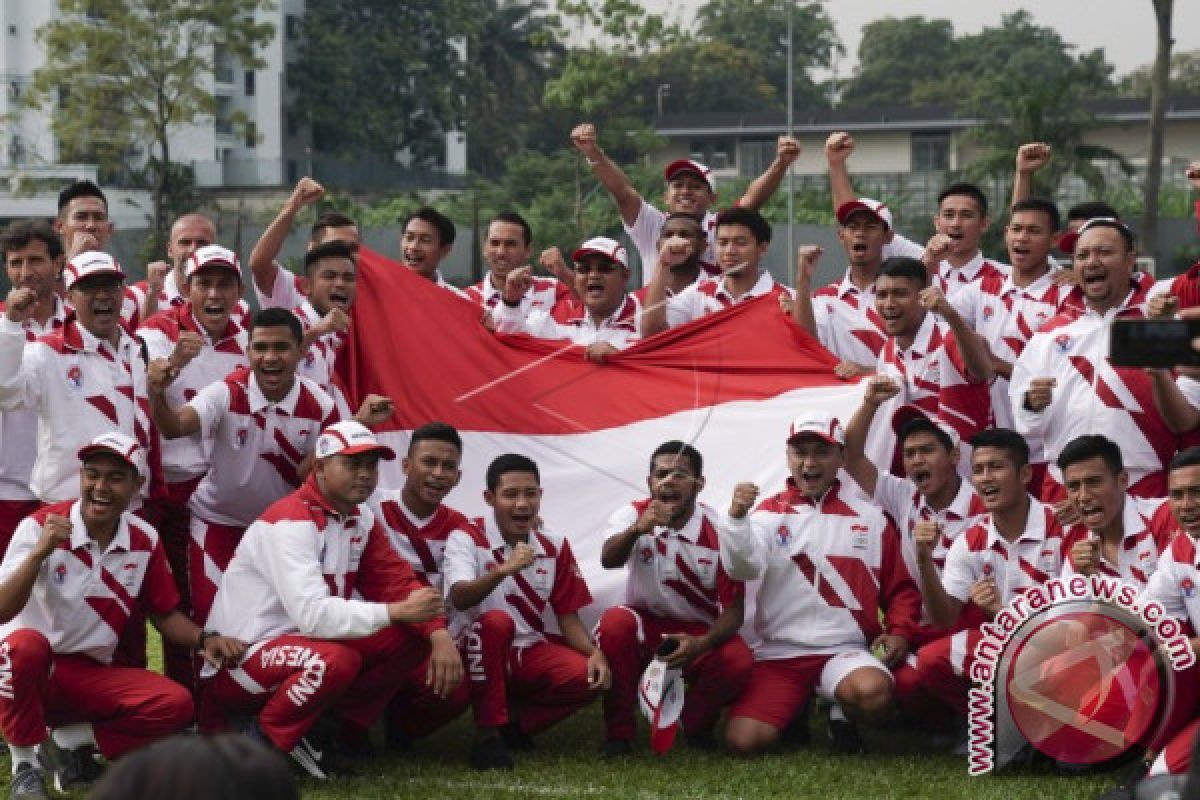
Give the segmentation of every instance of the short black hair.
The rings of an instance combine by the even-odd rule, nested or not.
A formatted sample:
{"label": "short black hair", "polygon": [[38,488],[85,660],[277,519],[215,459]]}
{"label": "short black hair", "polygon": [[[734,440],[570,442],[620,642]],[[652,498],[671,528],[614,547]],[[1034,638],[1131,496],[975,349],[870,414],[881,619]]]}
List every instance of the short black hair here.
{"label": "short black hair", "polygon": [[1178,469],[1200,466],[1200,446],[1193,446],[1177,453],[1170,462],[1168,468],[1168,472]]}
{"label": "short black hair", "polygon": [[450,218],[433,208],[424,206],[409,214],[403,221],[402,232],[406,230],[409,223],[415,219],[419,219],[428,223],[436,229],[440,246],[452,245],[456,237],[456,227]]}
{"label": "short black hair", "polygon": [[967,196],[973,199],[979,207],[981,215],[986,217],[988,213],[988,201],[986,196],[980,188],[974,184],[966,182],[955,182],[944,188],[937,196],[937,203],[939,207],[946,198],[952,196]]}
{"label": "short black hair", "polygon": [[341,212],[335,211],[324,211],[315,219],[310,231],[310,241],[315,243],[321,238],[324,231],[329,228],[352,227],[357,227],[357,223],[352,218]]}
{"label": "short black hair", "polygon": [[5,259],[10,251],[19,250],[26,247],[34,240],[39,240],[45,243],[49,256],[53,260],[65,254],[61,237],[51,224],[43,220],[17,220],[10,224],[0,235],[0,259]]}
{"label": "short black hair", "polygon": [[[1084,227],[1089,231],[1101,228],[1105,228],[1117,231],[1125,245],[1128,252],[1136,251],[1136,239],[1132,230],[1123,222],[1118,219],[1100,218],[1092,218],[1086,222]],[[1079,236],[1084,235],[1082,227],[1079,231]],[[1078,245],[1078,240],[1076,240],[1076,248]]]}
{"label": "short black hair", "polygon": [[330,258],[348,259],[357,266],[355,249],[346,242],[339,240],[331,240],[315,246],[306,252],[304,258],[304,269],[306,274],[310,274],[314,266],[323,259]]}
{"label": "short black hair", "polygon": [[531,244],[533,240],[533,234],[532,229],[528,222],[517,212],[510,210],[506,210],[498,213],[488,220],[485,231],[489,229],[494,222],[501,222],[516,225],[521,228],[524,242],[527,246]]}
{"label": "short black hair", "polygon": [[948,452],[954,449],[954,442],[948,433],[931,419],[925,416],[917,416],[903,423],[898,433],[897,440],[902,448],[909,437],[921,433],[927,433],[932,434],[940,445]]}
{"label": "short black hair", "polygon": [[304,332],[302,324],[294,313],[284,308],[278,307],[271,307],[259,311],[253,316],[249,330],[252,338],[254,330],[260,327],[288,327],[297,343],[302,345]]}
{"label": "short black hair", "polygon": [[726,225],[740,225],[749,229],[759,243],[771,242],[772,227],[760,213],[750,208],[736,206],[721,211],[716,215],[716,228]]}
{"label": "short black hair", "polygon": [[1057,458],[1056,463],[1060,471],[1064,472],[1068,466],[1097,457],[1101,457],[1114,476],[1124,469],[1122,456],[1119,446],[1112,440],[1100,434],[1089,434],[1079,436],[1067,443]]}
{"label": "short black hair", "polygon": [[654,467],[654,462],[660,455],[676,455],[685,457],[689,462],[696,477],[703,476],[703,459],[699,451],[687,443],[677,440],[671,440],[659,445],[652,454],[650,464],[651,472]]}
{"label": "short black hair", "polygon": [[1068,209],[1066,217],[1068,221],[1077,220],[1087,220],[1095,218],[1119,218],[1119,212],[1108,203],[1101,201],[1086,201],[1075,205]]}
{"label": "short black hair", "polygon": [[95,197],[103,201],[106,209],[108,205],[106,196],[99,186],[91,180],[84,180],[76,181],[68,186],[59,193],[57,203],[57,210],[60,217],[70,202],[76,198],[85,197]]}
{"label": "short black hair", "polygon": [[1032,197],[1013,203],[1009,214],[1014,215],[1019,212],[1040,212],[1045,214],[1050,222],[1052,231],[1058,231],[1061,226],[1061,217],[1057,205],[1048,199],[1036,197]]}
{"label": "short black hair", "polygon": [[512,453],[508,453],[499,456],[493,460],[487,469],[485,478],[488,491],[495,491],[502,476],[509,473],[516,472],[532,473],[540,485],[540,473],[536,463],[531,459],[523,455]]}
{"label": "short black hair", "polygon": [[453,445],[461,455],[463,448],[461,436],[454,427],[444,422],[436,421],[422,425],[414,430],[409,442],[408,451],[410,456],[417,444],[423,441],[440,441]]}
{"label": "short black hair", "polygon": [[973,449],[977,450],[984,447],[990,447],[1006,451],[1018,469],[1029,463],[1030,452],[1028,443],[1025,438],[1015,431],[1007,428],[989,428],[976,433],[969,442]]}
{"label": "short black hair", "polygon": [[914,258],[903,256],[893,256],[884,261],[877,274],[877,278],[882,277],[905,278],[917,282],[922,288],[928,284],[928,272],[923,262]]}

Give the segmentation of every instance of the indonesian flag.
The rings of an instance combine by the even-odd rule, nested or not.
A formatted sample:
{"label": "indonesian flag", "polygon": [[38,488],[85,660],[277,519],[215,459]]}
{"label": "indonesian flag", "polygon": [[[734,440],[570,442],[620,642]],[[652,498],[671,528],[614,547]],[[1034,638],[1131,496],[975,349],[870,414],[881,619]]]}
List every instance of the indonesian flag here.
{"label": "indonesian flag", "polygon": [[[351,335],[338,365],[352,409],[367,392],[385,395],[395,401],[396,415],[378,431],[380,439],[404,454],[413,428],[438,420],[456,426],[464,441],[462,481],[445,501],[471,518],[490,512],[483,499],[485,469],[496,456],[509,452],[523,453],[538,463],[544,495],[540,514],[548,529],[568,537],[600,610],[619,601],[625,571],[601,569],[599,556],[609,515],[624,504],[646,497],[650,455],[662,442],[675,439],[690,443],[703,454],[706,485],[700,499],[718,509],[727,509],[735,483],[754,481],[764,497],[782,489],[787,476],[785,440],[793,417],[815,406],[835,412],[844,422],[859,404],[862,389],[834,377],[835,357],[782,313],[774,297],[754,299],[651,338],[597,364],[584,360],[583,348],[567,343],[493,334],[480,323],[480,308],[371,250],[361,250]],[[384,463],[381,481],[386,487],[403,485],[399,459]]]}

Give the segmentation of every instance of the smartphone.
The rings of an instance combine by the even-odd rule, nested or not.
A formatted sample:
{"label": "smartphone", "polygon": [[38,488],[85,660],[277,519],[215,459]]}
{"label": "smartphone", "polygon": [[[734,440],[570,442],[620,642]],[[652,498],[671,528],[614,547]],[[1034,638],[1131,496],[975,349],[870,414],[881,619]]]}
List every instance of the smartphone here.
{"label": "smartphone", "polygon": [[1177,366],[1200,367],[1200,354],[1192,345],[1193,340],[1200,337],[1200,319],[1173,320],[1127,319],[1113,320],[1111,331],[1109,360],[1114,366],[1129,367],[1171,368]]}

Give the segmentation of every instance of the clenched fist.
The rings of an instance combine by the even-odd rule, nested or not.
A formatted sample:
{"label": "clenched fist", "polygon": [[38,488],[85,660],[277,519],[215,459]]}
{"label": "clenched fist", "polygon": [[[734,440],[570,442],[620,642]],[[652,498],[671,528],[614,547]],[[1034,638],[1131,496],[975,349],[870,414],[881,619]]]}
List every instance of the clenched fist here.
{"label": "clenched fist", "polygon": [[755,503],[759,494],[759,487],[752,483],[738,483],[734,488],[729,511],[729,515],[732,519],[739,520],[745,518]]}
{"label": "clenched fist", "polygon": [[9,291],[5,303],[5,315],[11,322],[22,323],[32,315],[36,299],[36,294],[34,290],[29,288],[14,288]]}
{"label": "clenched fist", "polygon": [[1016,169],[1018,173],[1030,174],[1044,167],[1051,160],[1052,152],[1050,145],[1039,142],[1022,144],[1018,150],[1016,158]]}
{"label": "clenched fist", "polygon": [[511,553],[504,563],[498,569],[507,576],[514,576],[534,563],[535,557],[535,552],[531,546],[525,542],[518,542],[513,548]]}
{"label": "clenched fist", "polygon": [[855,144],[853,137],[847,132],[834,132],[827,139],[825,145],[825,151],[827,162],[831,164],[836,163],[844,163],[854,150]]}

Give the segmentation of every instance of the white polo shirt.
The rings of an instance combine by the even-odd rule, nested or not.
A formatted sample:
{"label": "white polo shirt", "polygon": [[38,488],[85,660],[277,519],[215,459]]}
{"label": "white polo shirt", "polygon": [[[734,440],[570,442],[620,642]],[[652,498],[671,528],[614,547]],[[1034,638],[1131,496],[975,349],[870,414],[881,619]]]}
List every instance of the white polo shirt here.
{"label": "white polo shirt", "polygon": [[[1100,574],[1118,578],[1143,588],[1156,570],[1161,553],[1165,552],[1172,537],[1180,530],[1164,499],[1147,499],[1125,495],[1122,516],[1123,537],[1116,564],[1107,561],[1102,547],[1096,571]],[[1065,533],[1063,576],[1078,574],[1070,554],[1075,543],[1096,537],[1083,524],[1076,524]]]}
{"label": "white polo shirt", "polygon": [[676,294],[667,298],[666,303],[667,323],[669,327],[675,327],[735,305],[753,298],[769,295],[775,297],[783,293],[792,294],[792,290],[776,282],[772,275],[764,270],[760,270],[756,282],[746,293],[736,298],[726,289],[727,275],[714,279],[706,278]]}
{"label": "white polo shirt", "polygon": [[33,629],[46,637],[54,654],[81,654],[106,664],[111,662],[117,643],[131,616],[138,612],[153,615],[165,615],[175,610],[180,601],[164,551],[153,528],[128,512],[122,515],[116,535],[103,552],[88,533],[81,516],[78,499],[47,506],[19,523],[0,568],[0,582],[9,580],[35,549],[48,515],[55,514],[69,518],[72,529],[70,538],[43,561],[28,601],[16,617],[0,626],[0,640],[19,629]]}
{"label": "white polo shirt", "polygon": [[[535,553],[535,562],[514,576],[507,577],[478,605],[464,611],[452,610],[449,630],[456,637],[460,636],[481,613],[493,610],[503,611],[513,620],[515,627],[514,647],[524,647],[561,636],[558,615],[576,612],[593,601],[566,539],[553,533],[537,531],[530,534],[529,543]],[[512,548],[506,543],[492,518],[473,520],[467,528],[455,530],[448,537],[444,552],[444,584],[447,600],[453,588],[458,582],[475,580],[502,564],[510,556]]]}
{"label": "white polo shirt", "polygon": [[407,561],[419,581],[444,595],[443,576],[443,556],[447,539],[454,530],[467,527],[470,523],[463,514],[442,504],[428,518],[418,518],[404,503],[401,489],[379,489],[370,497],[369,506],[397,553]]}
{"label": "white polo shirt", "polygon": [[971,585],[986,577],[994,579],[999,590],[1002,604],[1007,604],[1016,596],[1060,574],[1065,556],[1064,535],[1052,508],[1031,497],[1024,531],[1015,542],[1009,543],[996,530],[990,514],[985,514],[950,546],[942,573],[943,586],[947,594],[964,603],[968,602]]}
{"label": "white polo shirt", "polygon": [[[648,285],[656,269],[658,254],[658,242],[667,219],[666,213],[648,203],[643,199],[636,218],[632,226],[621,223],[638,253],[642,266],[643,284]],[[701,271],[698,279],[719,276],[722,270],[716,265],[715,245],[716,213],[710,210],[706,212],[701,223],[702,230],[706,238],[706,247],[699,260]]]}
{"label": "white polo shirt", "polygon": [[[748,517],[735,521],[726,514],[720,515],[720,543],[722,562],[732,579],[745,580],[761,579],[756,599],[754,628],[762,640],[754,652],[757,660],[768,660],[865,650],[883,631],[911,640],[918,624],[922,601],[920,592],[905,566],[896,529],[884,514],[856,491],[844,491],[837,482],[815,503],[797,490],[789,479],[788,489],[763,501]],[[878,610],[886,610],[882,626]]]}
{"label": "white polo shirt", "polygon": [[[625,606],[667,619],[712,624],[722,610],[744,594],[744,584],[729,578],[721,563],[717,513],[705,504],[698,502],[690,518],[680,530],[658,525],[652,532],[637,537],[627,563]],[[649,498],[621,506],[609,519],[605,537],[622,533],[633,525],[651,502]]]}
{"label": "white polo shirt", "polygon": [[619,349],[628,347],[640,338],[641,305],[633,295],[626,295],[623,303],[613,314],[602,320],[596,321],[582,305],[574,313],[561,315],[564,321],[557,321],[551,313],[544,311],[532,311],[526,317],[519,308],[502,303],[492,308],[491,313],[496,332],[508,334],[525,333],[536,338],[551,340],[566,340],[578,345],[586,346],[598,342],[605,342]]}
{"label": "white polo shirt", "polygon": [[[11,410],[0,410],[0,442],[4,443],[0,450],[0,501],[24,502],[36,499],[29,485],[37,454],[38,414],[36,409],[16,408]],[[61,328],[68,310],[62,300],[56,297],[54,310],[44,326],[39,324],[31,316],[22,323],[27,343],[34,341]],[[4,312],[4,303],[0,301],[0,313]]]}
{"label": "white polo shirt", "polygon": [[[239,367],[248,367],[247,349],[248,333],[232,317],[220,339],[214,340],[195,319],[190,303],[185,302],[181,305],[168,307],[151,318],[138,331],[138,337],[145,343],[148,359],[170,358],[182,332],[196,333],[203,338],[204,344],[199,354],[186,365],[166,390],[165,397],[171,408],[180,407],[209,385],[223,381],[225,377]],[[211,444],[198,432],[192,436],[162,440],[162,466],[165,479],[170,483],[181,483],[202,475],[209,467]]]}
{"label": "white polo shirt", "polygon": [[195,517],[205,522],[231,526],[248,527],[268,506],[296,489],[302,483],[297,470],[307,454],[311,452],[321,431],[338,420],[332,398],[309,380],[298,376],[289,392],[274,404],[263,395],[252,372],[242,368],[226,377],[224,381],[208,385],[187,403],[200,417],[202,437],[211,441],[211,467],[197,487],[188,504]]}
{"label": "white polo shirt", "polygon": [[[546,277],[533,277],[531,285],[522,298],[518,308],[525,316],[535,311],[540,311],[557,315],[565,312],[574,303],[570,288],[556,278]],[[481,281],[466,288],[463,292],[466,297],[485,309],[490,309],[503,305],[503,292],[492,285],[489,272]]]}
{"label": "white polo shirt", "polygon": [[71,313],[60,329],[28,344],[24,327],[0,315],[0,409],[37,409],[37,456],[30,479],[30,489],[42,502],[56,502],[79,496],[79,449],[99,435],[116,430],[132,437],[149,450],[151,428],[145,384],[145,367],[137,341],[122,330],[116,346],[98,339],[82,327]]}
{"label": "white polo shirt", "polygon": [[863,365],[871,366],[876,363],[887,339],[882,319],[875,307],[875,288],[873,283],[864,289],[857,287],[851,279],[851,272],[848,268],[842,280],[819,289],[812,295],[812,308],[817,330],[817,337],[823,346],[840,359]]}
{"label": "white polo shirt", "polygon": [[276,270],[273,284],[269,293],[265,294],[259,289],[257,282],[251,281],[259,307],[263,309],[275,307],[287,309],[294,309],[305,303],[307,298],[301,284],[302,278],[296,274],[275,263]]}
{"label": "white polo shirt", "polygon": [[1188,635],[1195,636],[1200,627],[1200,553],[1195,538],[1185,532],[1180,532],[1170,542],[1158,561],[1158,567],[1145,586],[1139,597],[1138,604],[1142,608],[1152,601],[1161,605],[1167,615],[1189,626]]}

